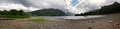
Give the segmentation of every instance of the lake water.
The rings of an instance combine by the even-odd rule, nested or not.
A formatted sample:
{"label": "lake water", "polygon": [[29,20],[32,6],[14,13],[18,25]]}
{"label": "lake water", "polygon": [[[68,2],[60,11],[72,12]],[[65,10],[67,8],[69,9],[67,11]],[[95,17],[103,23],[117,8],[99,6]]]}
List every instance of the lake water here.
{"label": "lake water", "polygon": [[93,18],[103,17],[105,16],[98,15],[96,16],[45,16],[45,18],[50,18],[61,19],[82,19]]}

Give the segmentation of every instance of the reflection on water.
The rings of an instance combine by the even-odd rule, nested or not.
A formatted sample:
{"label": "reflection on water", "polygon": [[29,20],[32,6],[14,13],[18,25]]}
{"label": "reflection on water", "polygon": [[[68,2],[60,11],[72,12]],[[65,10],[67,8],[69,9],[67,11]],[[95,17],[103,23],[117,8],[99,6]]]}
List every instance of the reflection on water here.
{"label": "reflection on water", "polygon": [[100,16],[45,16],[45,18],[50,18],[61,19],[84,19],[89,18],[93,18],[104,17],[102,16],[98,15]]}

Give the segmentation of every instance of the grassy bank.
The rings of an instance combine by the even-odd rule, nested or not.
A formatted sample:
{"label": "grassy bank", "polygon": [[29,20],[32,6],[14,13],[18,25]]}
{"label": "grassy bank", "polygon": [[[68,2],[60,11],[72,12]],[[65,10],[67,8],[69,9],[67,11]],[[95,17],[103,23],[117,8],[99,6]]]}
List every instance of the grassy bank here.
{"label": "grassy bank", "polygon": [[29,18],[31,16],[23,16],[11,15],[0,15],[0,17],[9,18]]}

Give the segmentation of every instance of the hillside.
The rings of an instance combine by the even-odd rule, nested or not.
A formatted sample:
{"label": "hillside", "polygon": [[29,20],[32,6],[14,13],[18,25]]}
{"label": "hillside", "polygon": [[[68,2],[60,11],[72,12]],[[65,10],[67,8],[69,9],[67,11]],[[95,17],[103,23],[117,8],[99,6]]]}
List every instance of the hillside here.
{"label": "hillside", "polygon": [[[85,14],[79,14],[82,15],[98,15],[109,14],[120,13],[120,3],[116,2],[113,3],[113,4],[106,6],[101,7],[101,9],[94,10],[89,12],[83,13]],[[76,15],[78,15],[77,13]]]}
{"label": "hillside", "polygon": [[62,16],[66,15],[64,12],[58,9],[48,8],[49,9],[45,9],[37,10],[29,13],[33,14],[31,15],[43,16]]}

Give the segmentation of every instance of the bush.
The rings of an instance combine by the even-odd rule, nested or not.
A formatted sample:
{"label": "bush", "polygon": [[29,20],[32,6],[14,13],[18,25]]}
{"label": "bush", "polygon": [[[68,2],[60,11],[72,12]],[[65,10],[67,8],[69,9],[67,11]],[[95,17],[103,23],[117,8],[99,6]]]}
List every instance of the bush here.
{"label": "bush", "polygon": [[11,18],[29,18],[31,16],[19,16],[7,15],[0,15],[0,17]]}

